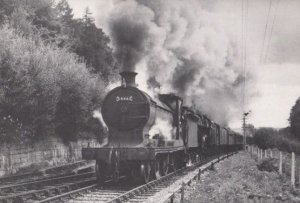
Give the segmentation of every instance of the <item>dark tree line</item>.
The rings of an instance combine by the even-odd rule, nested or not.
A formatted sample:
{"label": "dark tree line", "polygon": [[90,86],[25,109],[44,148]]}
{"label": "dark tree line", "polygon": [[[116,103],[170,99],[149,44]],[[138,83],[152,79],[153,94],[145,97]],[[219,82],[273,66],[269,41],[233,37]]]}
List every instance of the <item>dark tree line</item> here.
{"label": "dark tree line", "polygon": [[59,17],[63,26],[62,32],[68,35],[72,42],[67,43],[72,51],[74,51],[77,55],[82,56],[85,60],[89,68],[92,73],[100,73],[107,82],[111,79],[116,75],[117,69],[116,63],[113,57],[112,50],[108,45],[110,41],[109,37],[103,32],[103,30],[96,27],[94,18],[91,16],[92,14],[87,7],[82,18],[78,19],[73,18],[72,10],[69,6],[66,0],[61,0],[56,7]]}
{"label": "dark tree line", "polygon": [[68,47],[70,51],[75,53],[83,59],[91,72],[101,75],[105,82],[113,79],[117,71],[117,66],[112,53],[112,50],[109,46],[110,39],[103,31],[101,28],[97,28],[91,13],[87,7],[82,18],[76,19],[74,18],[73,11],[66,0],[62,0],[55,5],[51,0],[0,0],[0,23],[2,24],[8,22],[16,28],[20,29],[27,35],[33,32],[40,32],[42,37],[45,41],[55,42],[60,47]]}
{"label": "dark tree line", "polygon": [[299,97],[294,105],[291,110],[289,120],[291,133],[299,140],[300,140],[300,97]]}
{"label": "dark tree line", "polygon": [[72,10],[66,0],[62,0],[55,5],[51,0],[0,0],[0,133],[0,141],[23,141],[29,138],[39,138],[44,136],[59,135],[66,141],[75,139],[79,136],[99,135],[101,128],[98,121],[92,118],[93,111],[100,107],[106,84],[116,76],[117,68],[109,43],[110,39],[101,29],[96,27],[95,22],[87,8],[82,18],[75,19]]}
{"label": "dark tree line", "polygon": [[269,148],[278,148],[285,151],[292,152],[292,151],[300,154],[300,102],[300,98],[298,98],[294,105],[291,109],[289,119],[290,126],[281,129],[267,128],[260,128],[256,130],[254,137],[254,143],[260,147],[264,149]]}

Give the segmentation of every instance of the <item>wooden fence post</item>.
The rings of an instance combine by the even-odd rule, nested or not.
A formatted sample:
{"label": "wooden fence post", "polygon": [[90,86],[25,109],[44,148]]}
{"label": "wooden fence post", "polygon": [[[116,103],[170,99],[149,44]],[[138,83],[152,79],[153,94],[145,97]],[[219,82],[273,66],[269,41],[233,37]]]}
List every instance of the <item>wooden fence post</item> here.
{"label": "wooden fence post", "polygon": [[299,170],[298,183],[300,186],[300,163],[299,166]]}
{"label": "wooden fence post", "polygon": [[185,190],[184,192],[185,188],[185,185],[183,181],[181,189],[181,198],[180,203],[184,203],[184,194]]}
{"label": "wooden fence post", "polygon": [[199,169],[198,174],[198,181],[200,181],[201,173],[201,169]]}
{"label": "wooden fence post", "polygon": [[292,152],[291,167],[291,184],[292,188],[295,188],[295,154],[296,153]]}
{"label": "wooden fence post", "polygon": [[0,163],[0,169],[4,169],[6,164],[5,160],[5,156],[3,155],[1,155],[1,163],[0,161],[1,165]]}
{"label": "wooden fence post", "polygon": [[260,156],[260,150],[261,149],[257,148],[257,156],[259,162]]}
{"label": "wooden fence post", "polygon": [[261,148],[261,155],[260,153],[261,157],[261,161],[263,158],[263,150]]}
{"label": "wooden fence post", "polygon": [[282,175],[282,164],[283,160],[282,153],[280,150],[279,156],[280,154],[279,159],[279,174]]}
{"label": "wooden fence post", "polygon": [[264,150],[265,154],[264,152],[264,157],[267,158],[267,149]]}
{"label": "wooden fence post", "polygon": [[270,157],[273,158],[273,152],[271,148],[270,151]]}
{"label": "wooden fence post", "polygon": [[174,203],[174,196],[173,194],[170,198],[170,203]]}

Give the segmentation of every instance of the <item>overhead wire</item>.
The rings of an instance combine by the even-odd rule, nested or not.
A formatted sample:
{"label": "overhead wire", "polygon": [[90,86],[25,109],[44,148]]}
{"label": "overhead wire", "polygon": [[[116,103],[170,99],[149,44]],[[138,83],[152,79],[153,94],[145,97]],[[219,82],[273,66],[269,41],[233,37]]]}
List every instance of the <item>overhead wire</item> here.
{"label": "overhead wire", "polygon": [[244,100],[244,110],[245,108],[245,104],[246,88],[246,77],[247,61],[247,45],[248,35],[247,37],[248,29],[248,6],[249,0],[246,0],[245,18],[245,31],[244,48],[244,58],[243,75],[244,80],[243,83],[243,92],[244,96],[243,94]]}
{"label": "overhead wire", "polygon": [[246,0],[246,4],[245,4],[244,0],[242,0],[242,41],[241,60],[242,74],[243,82],[241,90],[242,92],[242,103],[243,121],[242,125],[243,135],[243,142],[245,147],[246,145],[246,135],[245,130],[246,126],[245,121],[245,111],[246,83],[246,78],[247,58],[247,42],[248,22],[248,10],[249,4],[248,0]]}
{"label": "overhead wire", "polygon": [[[244,83],[244,67],[243,69],[244,63],[244,0],[241,0],[241,55],[240,53],[241,57],[241,61],[242,77]],[[242,101],[241,106],[243,113],[244,111],[244,88],[242,85],[241,91]]]}
{"label": "overhead wire", "polygon": [[246,86],[246,77],[247,59],[247,43],[248,35],[247,37],[248,27],[248,9],[249,1],[247,0],[242,0],[242,33],[241,52],[241,62],[242,74],[243,82],[241,90],[242,98],[242,107],[243,113],[245,110],[245,104]]}
{"label": "overhead wire", "polygon": [[268,58],[268,54],[269,50],[272,37],[274,26],[276,19],[279,5],[280,1],[281,0],[278,0],[276,1],[275,10],[272,23],[271,28],[269,39],[266,46],[267,47],[266,50],[265,57],[263,63],[266,63]]}
{"label": "overhead wire", "polygon": [[269,21],[270,12],[272,7],[273,0],[269,0],[269,5],[267,17],[266,22],[264,33],[263,41],[262,46],[260,58],[260,63],[264,62],[263,61],[265,48],[265,42],[267,34],[268,27]]}

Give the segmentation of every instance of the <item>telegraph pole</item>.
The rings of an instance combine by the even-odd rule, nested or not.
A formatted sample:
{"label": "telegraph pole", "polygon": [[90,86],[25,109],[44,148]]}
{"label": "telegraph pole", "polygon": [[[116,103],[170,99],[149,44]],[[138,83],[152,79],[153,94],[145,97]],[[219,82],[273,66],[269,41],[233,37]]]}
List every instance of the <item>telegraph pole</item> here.
{"label": "telegraph pole", "polygon": [[251,112],[251,110],[243,114],[243,127],[242,125],[243,131],[243,145],[245,151],[246,149],[246,143],[247,145],[246,140],[246,118]]}

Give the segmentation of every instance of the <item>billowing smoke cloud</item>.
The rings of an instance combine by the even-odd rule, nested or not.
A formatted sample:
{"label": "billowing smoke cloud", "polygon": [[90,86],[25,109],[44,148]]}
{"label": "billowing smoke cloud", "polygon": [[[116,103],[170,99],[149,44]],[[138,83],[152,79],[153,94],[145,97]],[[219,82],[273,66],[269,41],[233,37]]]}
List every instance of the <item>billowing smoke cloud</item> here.
{"label": "billowing smoke cloud", "polygon": [[[200,71],[202,67],[201,64],[196,61],[192,60],[194,59],[187,60],[189,59],[181,59],[181,63],[175,68],[172,80],[172,86],[178,91],[180,95],[184,95],[186,91],[188,91],[190,85],[195,81],[197,74],[199,74]],[[198,84],[201,86],[201,83]]]}
{"label": "billowing smoke cloud", "polygon": [[232,117],[241,114],[241,96],[243,76],[240,66],[240,57],[238,43],[239,37],[235,29],[231,29],[226,17],[203,9],[198,0],[128,0],[124,1],[118,0],[112,0],[113,5],[107,19],[101,21],[108,24],[104,27],[108,28],[117,57],[124,70],[134,70],[139,73],[137,80],[139,87],[147,91],[164,93],[173,92],[184,98],[185,105],[193,106],[209,116],[216,121],[224,125],[228,123]]}
{"label": "billowing smoke cloud", "polygon": [[151,22],[154,18],[154,14],[152,10],[144,6],[139,5],[136,1],[124,1],[118,3],[120,4],[113,12],[109,21],[109,26],[110,32],[113,42],[115,46],[117,59],[124,70],[134,70],[137,63],[143,58],[150,54],[152,50],[150,49],[154,46],[157,30],[159,28],[152,25],[150,26]]}

